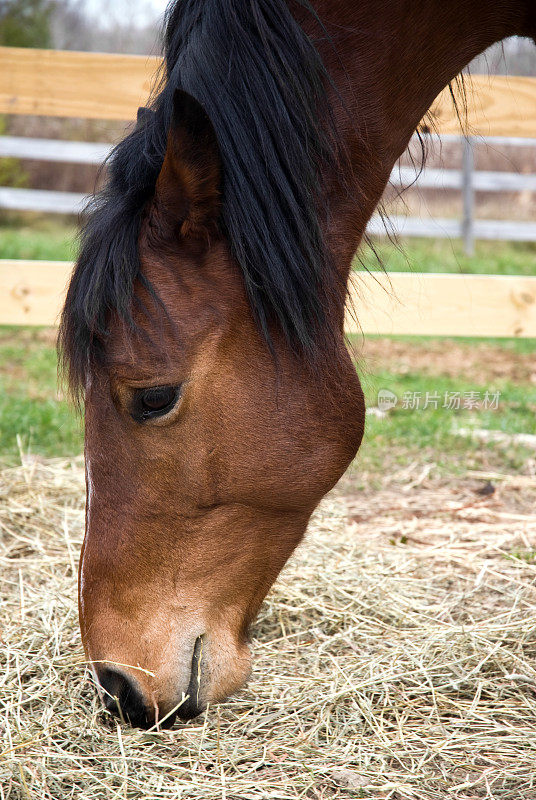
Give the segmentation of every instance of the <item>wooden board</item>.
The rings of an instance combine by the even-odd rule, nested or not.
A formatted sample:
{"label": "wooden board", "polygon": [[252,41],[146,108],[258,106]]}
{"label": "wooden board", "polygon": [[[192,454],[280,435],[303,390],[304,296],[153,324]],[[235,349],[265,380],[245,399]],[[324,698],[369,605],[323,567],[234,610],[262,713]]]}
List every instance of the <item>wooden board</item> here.
{"label": "wooden board", "polygon": [[497,337],[536,337],[536,277],[410,273],[372,273],[359,272],[354,279],[351,291],[352,303],[357,313],[358,325],[352,314],[348,313],[346,328],[348,332],[374,334]]}
{"label": "wooden board", "polygon": [[135,119],[138,107],[146,103],[160,59],[141,56],[14,48],[0,48],[0,113],[105,119],[131,120]]}
{"label": "wooden board", "polygon": [[[347,331],[380,334],[394,334],[456,336],[536,337],[536,277],[405,273],[375,274],[358,273],[351,290],[361,329],[350,314],[347,319]],[[53,325],[57,323],[72,266],[70,262],[0,260],[0,324],[23,325]]]}
{"label": "wooden board", "polygon": [[40,325],[53,326],[57,324],[72,266],[71,262],[7,260],[0,260],[0,324],[9,325]]}
{"label": "wooden board", "polygon": [[[0,48],[0,113],[4,113],[128,120],[134,120],[138,106],[146,103],[160,59],[141,56],[11,48]],[[476,135],[513,136],[536,137],[536,77],[474,76],[466,81],[470,107],[466,132]],[[437,119],[438,130],[442,133],[460,133],[460,126],[449,93],[445,89],[432,106]]]}
{"label": "wooden board", "polygon": [[465,134],[485,136],[501,136],[536,137],[536,77],[519,77],[475,75],[466,79],[468,106],[467,124],[460,125],[448,88],[444,90],[432,105],[432,111],[435,117],[437,129],[441,134],[458,134],[462,127]]}

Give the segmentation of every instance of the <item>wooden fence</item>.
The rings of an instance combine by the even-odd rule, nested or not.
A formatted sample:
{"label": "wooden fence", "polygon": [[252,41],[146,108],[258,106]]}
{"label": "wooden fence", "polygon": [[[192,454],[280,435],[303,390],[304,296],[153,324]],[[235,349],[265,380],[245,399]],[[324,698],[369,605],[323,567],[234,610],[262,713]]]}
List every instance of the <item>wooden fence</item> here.
{"label": "wooden fence", "polygon": [[[511,241],[536,241],[536,222],[524,222],[504,220],[477,220],[474,214],[474,196],[476,192],[536,192],[536,175],[494,171],[475,171],[472,152],[474,137],[463,137],[464,154],[462,170],[425,168],[421,172],[412,167],[396,166],[391,175],[391,184],[397,186],[415,186],[423,188],[462,190],[463,200],[463,219],[420,218],[404,216],[391,216],[389,228],[378,216],[373,216],[368,226],[368,232],[376,236],[384,236],[391,230],[398,235],[439,238],[464,238],[465,254],[472,255],[476,239]],[[110,151],[110,145],[105,144],[6,136],[0,136],[0,157],[11,157],[44,161],[81,164],[101,164]],[[0,209],[65,214],[80,214],[87,203],[87,197],[79,193],[59,191],[0,187]],[[511,146],[536,146],[536,139],[503,138],[502,142]],[[496,144],[494,137],[480,137],[479,141]]]}
{"label": "wooden fence", "polygon": [[[349,316],[347,326],[349,331],[361,330],[365,333],[439,335],[505,336],[536,336],[536,277],[447,275],[392,273],[359,276],[357,286],[353,288],[360,327]],[[159,59],[134,56],[0,48],[0,113],[129,120],[134,118],[138,106],[146,102],[159,63]],[[56,322],[71,266],[65,262],[0,261],[0,323],[50,325]],[[475,76],[471,82],[467,125],[473,136],[532,137],[536,135],[536,79]],[[459,124],[449,94],[445,91],[436,100],[433,106],[439,133],[459,136]],[[78,156],[80,164],[94,158],[100,145],[86,144]],[[460,234],[457,220],[444,220],[439,223],[452,237]],[[493,221],[479,221],[480,230],[476,234],[493,238]],[[67,211],[72,199],[68,193],[54,193]],[[408,221],[395,218],[394,225],[408,233]],[[43,150],[52,153],[56,144],[43,144]],[[429,169],[428,180],[436,180],[437,176]],[[47,204],[47,192],[42,192],[42,203]],[[4,141],[4,155],[7,147],[16,145]]]}
{"label": "wooden fence", "polygon": [[[146,102],[160,59],[141,56],[85,53],[17,48],[0,48],[0,113],[127,120],[135,119],[138,106]],[[536,106],[536,79],[524,77],[480,76],[472,76],[468,90],[469,104],[467,120],[468,129],[473,135],[531,137],[535,136]],[[449,92],[445,89],[433,104],[438,130],[444,134],[459,134],[460,125]]]}

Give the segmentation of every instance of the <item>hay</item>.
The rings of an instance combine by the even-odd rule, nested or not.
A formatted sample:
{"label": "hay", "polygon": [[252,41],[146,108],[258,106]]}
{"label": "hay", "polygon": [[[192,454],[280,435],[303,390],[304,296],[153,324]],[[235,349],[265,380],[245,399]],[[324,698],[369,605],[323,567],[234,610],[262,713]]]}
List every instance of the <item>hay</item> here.
{"label": "hay", "polygon": [[232,702],[209,709],[202,719],[164,731],[144,732],[121,727],[98,707],[83,661],[76,611],[76,562],[83,529],[83,471],[81,461],[34,463],[0,473],[1,654],[0,659],[0,797],[63,800],[196,798],[236,800],[357,797],[378,798],[536,798],[536,589],[534,487],[501,487],[490,499],[418,479],[409,492],[395,486],[354,500],[333,496],[324,503],[311,526],[308,538],[271,592],[253,632],[254,670],[250,683]]}

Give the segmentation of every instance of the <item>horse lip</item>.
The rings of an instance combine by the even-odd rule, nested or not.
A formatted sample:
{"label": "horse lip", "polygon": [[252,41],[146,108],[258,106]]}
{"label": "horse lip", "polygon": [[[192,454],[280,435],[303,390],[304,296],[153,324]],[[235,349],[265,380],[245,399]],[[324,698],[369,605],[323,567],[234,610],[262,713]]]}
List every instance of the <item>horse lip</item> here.
{"label": "horse lip", "polygon": [[201,673],[203,654],[204,640],[203,635],[197,637],[194,645],[189,685],[187,689],[187,699],[177,708],[177,714],[181,720],[190,720],[200,715],[205,707],[200,697],[201,681]]}

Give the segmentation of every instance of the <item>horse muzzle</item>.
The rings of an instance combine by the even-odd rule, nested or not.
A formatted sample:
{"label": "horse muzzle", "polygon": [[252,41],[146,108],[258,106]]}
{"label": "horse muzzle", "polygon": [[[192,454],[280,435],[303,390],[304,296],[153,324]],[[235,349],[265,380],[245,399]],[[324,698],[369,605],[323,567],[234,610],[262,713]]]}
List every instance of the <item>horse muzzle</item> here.
{"label": "horse muzzle", "polygon": [[[209,703],[222,701],[244,684],[250,672],[250,653],[247,647],[231,647],[225,639],[217,645],[206,636],[198,636],[189,652],[189,670],[187,674],[181,665],[165,670],[165,676],[139,668],[129,667],[117,661],[100,660],[94,664],[94,675],[97,685],[97,690],[106,709],[124,722],[133,726],[147,729],[156,725],[163,728],[170,728],[177,718],[183,721],[191,720],[203,713]],[[175,681],[173,675],[179,676]]]}
{"label": "horse muzzle", "polygon": [[94,676],[97,683],[97,690],[106,709],[130,725],[146,729],[156,725],[167,728],[173,725],[177,717],[183,721],[187,721],[200,715],[206,709],[206,703],[202,700],[201,688],[203,681],[203,675],[206,671],[203,666],[203,636],[198,636],[194,645],[188,684],[172,698],[166,698],[159,692],[152,675],[147,679],[148,671],[135,670],[116,662],[105,662],[96,664]]}

